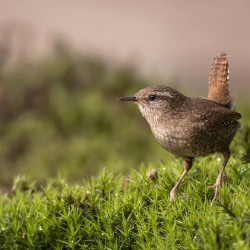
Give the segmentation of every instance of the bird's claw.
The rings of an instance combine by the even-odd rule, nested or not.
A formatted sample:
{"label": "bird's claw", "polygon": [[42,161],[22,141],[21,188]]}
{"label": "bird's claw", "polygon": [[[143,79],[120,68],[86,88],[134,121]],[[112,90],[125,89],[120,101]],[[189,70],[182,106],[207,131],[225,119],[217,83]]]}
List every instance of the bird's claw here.
{"label": "bird's claw", "polygon": [[213,185],[208,187],[207,189],[212,189],[217,188],[221,186],[223,180],[227,179],[227,175],[223,175],[222,178],[216,180],[216,183]]}
{"label": "bird's claw", "polygon": [[208,189],[215,188],[215,193],[213,199],[211,203],[211,205],[212,207],[215,201],[219,195],[219,191],[218,190],[220,186],[221,188],[222,181],[226,179],[227,177],[227,175],[223,175],[221,178],[217,178],[216,183],[213,185],[208,187]]}
{"label": "bird's claw", "polygon": [[175,190],[171,190],[170,195],[170,201],[171,203],[175,201],[176,197],[176,191]]}

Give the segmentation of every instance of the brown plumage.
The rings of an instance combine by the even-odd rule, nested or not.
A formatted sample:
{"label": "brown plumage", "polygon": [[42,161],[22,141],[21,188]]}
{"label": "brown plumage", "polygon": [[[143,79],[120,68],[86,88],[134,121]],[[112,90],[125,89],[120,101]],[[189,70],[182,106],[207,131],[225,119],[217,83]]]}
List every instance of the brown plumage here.
{"label": "brown plumage", "polygon": [[[176,192],[182,180],[191,168],[195,157],[201,157],[218,152],[223,154],[224,160],[222,169],[215,183],[212,187],[216,189],[212,204],[218,196],[218,189],[221,185],[223,178],[223,173],[228,160],[230,156],[229,146],[240,125],[237,120],[241,118],[240,114],[230,109],[229,102],[224,98],[230,95],[226,94],[225,87],[219,88],[216,84],[211,84],[209,91],[211,94],[208,99],[188,97],[182,94],[176,90],[166,86],[151,86],[143,89],[133,96],[122,97],[117,100],[126,101],[134,101],[138,106],[142,114],[148,122],[156,139],[161,146],[169,152],[183,159],[184,161],[184,171],[179,180],[170,193],[170,200],[173,201],[176,196]],[[218,61],[213,68],[213,75],[216,76],[216,67],[218,70],[217,77],[223,75]],[[216,83],[223,84],[226,82],[222,80]],[[218,89],[222,90],[221,95]],[[221,60],[223,65],[225,61]]]}
{"label": "brown plumage", "polygon": [[215,101],[222,104],[227,107],[230,108],[232,107],[232,102],[228,87],[229,87],[228,80],[229,82],[229,65],[227,59],[227,55],[224,51],[222,53],[214,58],[214,61],[211,67],[209,80],[208,99]]}

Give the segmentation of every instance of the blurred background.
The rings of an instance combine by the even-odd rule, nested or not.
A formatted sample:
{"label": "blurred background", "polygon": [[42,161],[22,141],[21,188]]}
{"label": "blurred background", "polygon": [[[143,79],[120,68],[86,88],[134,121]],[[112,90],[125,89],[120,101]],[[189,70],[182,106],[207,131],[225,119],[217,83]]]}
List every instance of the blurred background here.
{"label": "blurred background", "polygon": [[166,162],[175,158],[159,147],[152,135],[146,122],[141,116],[135,105],[115,101],[118,97],[135,93],[142,87],[159,84],[171,86],[181,91],[186,95],[206,97],[209,72],[214,56],[223,51],[227,51],[230,68],[230,89],[233,95],[238,97],[237,110],[243,114],[243,128],[240,136],[243,148],[248,141],[249,133],[244,129],[247,125],[249,115],[250,43],[250,1],[205,1],[75,1],[2,1],[0,10],[0,187],[9,190],[14,175],[24,174],[41,182],[48,177],[52,177],[60,173],[66,176],[69,182],[78,182],[84,177],[97,174],[105,167],[110,171],[123,174],[129,173],[133,169],[138,169],[142,164],[156,164],[160,161]]}

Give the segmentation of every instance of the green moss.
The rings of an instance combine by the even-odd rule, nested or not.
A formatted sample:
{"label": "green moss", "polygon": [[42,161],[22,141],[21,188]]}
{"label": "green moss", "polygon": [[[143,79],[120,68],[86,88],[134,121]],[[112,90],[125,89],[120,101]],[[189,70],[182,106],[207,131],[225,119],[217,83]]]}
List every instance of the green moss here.
{"label": "green moss", "polygon": [[208,192],[207,188],[215,179],[221,164],[215,161],[211,168],[205,162],[197,160],[197,165],[201,166],[196,173],[191,171],[180,187],[178,198],[173,204],[169,202],[169,193],[173,185],[173,182],[182,171],[181,165],[175,162],[158,165],[158,178],[153,182],[146,177],[146,169],[142,168],[140,172],[133,172],[130,177],[130,184],[124,188],[122,178],[111,175],[104,170],[99,178],[93,178],[84,182],[80,185],[68,186],[64,179],[50,180],[40,191],[36,189],[36,185],[24,177],[18,177],[15,181],[12,196],[2,195],[0,203],[0,249],[249,249],[250,243],[250,219],[249,184],[250,172],[245,173],[239,178],[241,170],[240,164],[232,164],[237,171],[228,168],[228,178],[221,189],[219,198],[212,208],[211,201],[214,192]]}

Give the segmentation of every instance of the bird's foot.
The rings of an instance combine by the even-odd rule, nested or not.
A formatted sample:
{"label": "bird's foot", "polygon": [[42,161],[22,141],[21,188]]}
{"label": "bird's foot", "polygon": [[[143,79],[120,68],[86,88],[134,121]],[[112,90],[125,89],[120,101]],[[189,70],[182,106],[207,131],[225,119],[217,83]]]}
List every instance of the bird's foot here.
{"label": "bird's foot", "polygon": [[170,193],[170,202],[174,202],[176,198],[176,190],[174,189],[172,189]]}
{"label": "bird's foot", "polygon": [[215,187],[215,193],[213,199],[211,203],[211,205],[212,207],[215,201],[219,195],[219,187],[221,187],[222,183],[223,180],[227,178],[227,176],[225,175],[221,176],[223,177],[219,176],[218,177],[214,185],[208,187],[208,189],[212,189],[212,188],[214,189]]}
{"label": "bird's foot", "polygon": [[227,177],[227,175],[223,175],[220,179],[220,177],[217,178],[215,184],[211,186],[208,187],[208,189],[213,189],[221,186],[223,179],[224,181]]}

